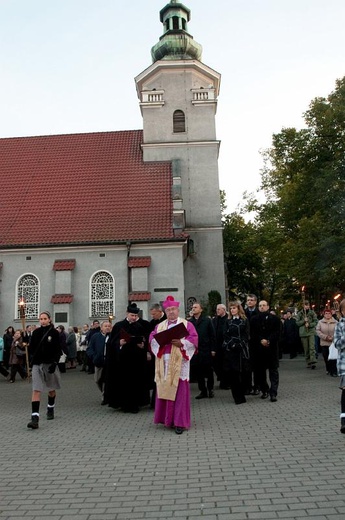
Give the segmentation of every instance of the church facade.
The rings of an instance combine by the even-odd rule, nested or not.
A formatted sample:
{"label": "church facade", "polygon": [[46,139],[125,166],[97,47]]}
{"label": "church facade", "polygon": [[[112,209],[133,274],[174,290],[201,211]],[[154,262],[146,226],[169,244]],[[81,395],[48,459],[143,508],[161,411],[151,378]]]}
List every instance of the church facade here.
{"label": "church facade", "polygon": [[[172,1],[160,11],[164,34],[152,49],[153,64],[135,78],[138,97],[143,120],[143,130],[0,139],[0,173],[4,182],[0,215],[0,320],[3,328],[20,322],[20,301],[25,303],[25,323],[36,323],[39,311],[50,310],[55,323],[67,325],[80,325],[93,319],[122,319],[128,302],[135,300],[147,319],[150,305],[161,301],[170,293],[182,302],[182,310],[186,311],[194,300],[207,300],[208,291],[217,290],[225,298],[225,286],[218,172],[219,142],[216,138],[215,118],[221,75],[201,62],[201,47],[188,32],[189,9],[177,1]],[[19,192],[25,199],[25,212],[17,196]],[[60,187],[67,186],[67,193]]]}

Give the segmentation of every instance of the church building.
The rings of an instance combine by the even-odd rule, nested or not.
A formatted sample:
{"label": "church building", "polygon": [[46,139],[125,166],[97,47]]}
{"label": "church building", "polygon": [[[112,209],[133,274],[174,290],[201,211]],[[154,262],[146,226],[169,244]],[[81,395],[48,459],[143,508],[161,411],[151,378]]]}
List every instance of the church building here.
{"label": "church building", "polygon": [[2,181],[2,193],[0,207],[0,322],[3,330],[10,325],[21,327],[20,303],[24,303],[26,324],[37,323],[39,311],[50,310],[55,324],[79,326],[94,319],[122,319],[129,301],[136,302],[143,312],[143,318],[149,318],[150,305],[161,302],[169,293],[181,301],[182,314],[187,311],[195,300],[207,301],[209,291],[217,290],[225,299],[225,285],[218,171],[219,142],[216,137],[215,119],[220,83],[220,74],[201,62],[202,49],[189,32],[190,10],[181,3],[171,0],[160,12],[163,34],[152,50],[152,64],[135,78],[136,88],[143,120],[143,130],[136,130],[12,138],[0,138],[0,173]]}

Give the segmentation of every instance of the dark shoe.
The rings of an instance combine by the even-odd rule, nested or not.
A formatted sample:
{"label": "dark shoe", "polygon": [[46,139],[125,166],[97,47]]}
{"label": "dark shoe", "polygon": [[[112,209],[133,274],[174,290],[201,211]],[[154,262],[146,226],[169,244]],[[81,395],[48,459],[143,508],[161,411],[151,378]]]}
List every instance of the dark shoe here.
{"label": "dark shoe", "polygon": [[183,432],[183,428],[179,427],[176,427],[175,429],[175,433],[179,435],[181,435]]}
{"label": "dark shoe", "polygon": [[199,400],[200,399],[207,398],[207,393],[201,392],[200,394],[195,397],[195,399]]}
{"label": "dark shoe", "polygon": [[235,401],[236,406],[237,405],[241,405],[240,404],[246,403],[246,399],[245,398],[237,401]]}
{"label": "dark shoe", "polygon": [[102,406],[107,405],[109,404],[107,400],[103,399],[101,403]]}
{"label": "dark shoe", "polygon": [[314,364],[312,365],[311,366],[312,371],[313,370],[316,369],[316,365]]}
{"label": "dark shoe", "polygon": [[27,427],[33,429],[38,429],[39,425],[39,416],[35,415],[33,415],[31,416],[31,420],[27,425]]}
{"label": "dark shoe", "polygon": [[250,393],[250,395],[254,395],[256,396],[260,394],[260,391],[257,389],[253,389]]}
{"label": "dark shoe", "polygon": [[15,380],[10,379],[9,382],[10,383],[15,383]]}
{"label": "dark shoe", "polygon": [[125,413],[131,413],[135,414],[139,413],[139,408],[132,407],[134,408],[122,408],[122,411]]}
{"label": "dark shoe", "polygon": [[261,399],[267,399],[269,394],[267,392],[263,392],[261,396]]}
{"label": "dark shoe", "polygon": [[270,398],[270,401],[273,402],[277,402],[277,397],[272,395]]}
{"label": "dark shoe", "polygon": [[345,417],[342,417],[341,420],[341,425],[340,432],[344,434],[345,434]]}
{"label": "dark shoe", "polygon": [[47,416],[46,414],[47,420],[53,420],[54,418],[54,408],[49,408],[48,406],[47,412]]}
{"label": "dark shoe", "polygon": [[209,390],[209,398],[213,398],[214,396],[214,391],[213,390]]}

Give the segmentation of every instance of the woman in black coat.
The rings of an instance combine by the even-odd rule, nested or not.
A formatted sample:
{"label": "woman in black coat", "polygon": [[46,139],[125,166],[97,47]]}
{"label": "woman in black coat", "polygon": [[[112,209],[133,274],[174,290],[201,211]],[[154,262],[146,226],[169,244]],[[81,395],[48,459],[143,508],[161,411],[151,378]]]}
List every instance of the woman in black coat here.
{"label": "woman in black coat", "polygon": [[231,389],[234,400],[236,404],[241,404],[246,402],[245,393],[245,386],[246,380],[245,375],[249,368],[249,350],[248,346],[249,338],[249,322],[241,305],[237,301],[229,302],[229,318],[225,321],[223,348],[223,370]]}
{"label": "woman in black coat", "polygon": [[14,333],[15,332],[13,327],[9,326],[5,331],[4,335],[3,336],[4,345],[3,358],[3,364],[7,370],[8,366],[9,368],[9,363],[10,351],[13,339]]}

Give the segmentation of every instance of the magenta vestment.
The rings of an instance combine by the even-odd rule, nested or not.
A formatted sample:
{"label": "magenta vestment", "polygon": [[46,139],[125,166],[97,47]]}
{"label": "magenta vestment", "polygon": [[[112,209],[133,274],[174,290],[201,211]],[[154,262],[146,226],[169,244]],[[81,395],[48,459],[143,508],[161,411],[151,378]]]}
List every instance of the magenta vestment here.
{"label": "magenta vestment", "polygon": [[[183,347],[181,348],[183,357],[182,360],[181,371],[175,401],[161,399],[156,396],[154,419],[154,424],[163,424],[167,427],[179,427],[189,429],[191,424],[190,403],[190,390],[189,383],[190,361],[198,345],[198,336],[194,325],[183,319],[188,331],[188,335],[181,340]],[[166,370],[169,363],[171,348],[171,343],[160,348],[154,337],[159,326],[165,327],[167,320],[161,324],[156,326],[150,336],[151,350],[156,357],[163,357]],[[179,317],[176,323],[171,325],[169,323],[167,329],[183,321]]]}

